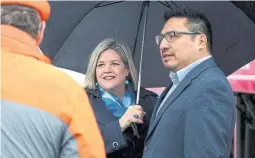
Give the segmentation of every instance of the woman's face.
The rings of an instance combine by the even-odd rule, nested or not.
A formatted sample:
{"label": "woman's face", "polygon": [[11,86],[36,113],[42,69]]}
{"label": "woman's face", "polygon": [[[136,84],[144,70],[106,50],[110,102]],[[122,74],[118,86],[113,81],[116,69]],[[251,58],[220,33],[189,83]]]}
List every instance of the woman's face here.
{"label": "woman's face", "polygon": [[96,69],[96,78],[99,85],[105,90],[110,92],[112,91],[116,91],[119,87],[119,89],[124,87],[125,85],[125,81],[129,73],[129,71],[126,67],[120,56],[117,54],[115,50],[109,49],[101,53],[98,59]]}

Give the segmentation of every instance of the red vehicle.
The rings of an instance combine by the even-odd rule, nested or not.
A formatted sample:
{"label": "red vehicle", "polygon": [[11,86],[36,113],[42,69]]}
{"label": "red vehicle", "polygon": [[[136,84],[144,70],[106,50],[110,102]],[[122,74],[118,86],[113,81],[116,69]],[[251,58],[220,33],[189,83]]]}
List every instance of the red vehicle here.
{"label": "red vehicle", "polygon": [[255,156],[255,100],[255,60],[253,60],[253,61],[244,66],[229,76],[228,75],[228,79],[234,92],[236,96],[237,110],[237,118],[235,135],[234,146],[234,157],[237,158],[254,158]]}
{"label": "red vehicle", "polygon": [[244,66],[229,76],[228,77],[230,83],[234,92],[242,93],[255,94],[255,60],[253,60],[253,61]]}

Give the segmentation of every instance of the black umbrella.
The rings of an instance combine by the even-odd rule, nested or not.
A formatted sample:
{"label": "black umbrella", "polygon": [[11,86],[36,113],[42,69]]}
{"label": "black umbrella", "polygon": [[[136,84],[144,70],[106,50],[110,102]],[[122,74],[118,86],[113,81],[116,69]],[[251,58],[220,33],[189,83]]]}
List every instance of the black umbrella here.
{"label": "black umbrella", "polygon": [[[112,37],[126,42],[133,50],[134,58],[137,68],[139,68],[141,49],[141,45],[144,44],[144,50],[142,70],[142,85],[145,87],[162,87],[169,83],[168,72],[164,68],[160,58],[159,51],[154,39],[155,35],[159,34],[164,24],[163,19],[163,12],[171,8],[184,6],[204,12],[212,23],[213,33],[213,55],[217,63],[227,76],[255,58],[255,11],[254,2],[180,2],[167,1],[159,2],[130,2],[125,1],[105,2],[92,1],[94,2],[82,1],[71,2],[63,1],[50,2],[52,9],[52,14],[47,24],[44,40],[40,47],[45,54],[52,58],[54,65],[80,72],[85,72],[88,57],[99,42],[105,38]],[[144,23],[144,16],[147,15],[147,23]],[[146,32],[143,37],[144,28],[146,28]],[[148,10],[147,14],[144,10]]]}

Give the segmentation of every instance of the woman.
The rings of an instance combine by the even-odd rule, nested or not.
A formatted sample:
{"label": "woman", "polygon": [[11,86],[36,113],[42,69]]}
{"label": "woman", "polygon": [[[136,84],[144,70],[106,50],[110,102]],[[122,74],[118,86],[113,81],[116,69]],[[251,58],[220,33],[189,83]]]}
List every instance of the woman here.
{"label": "woman", "polygon": [[[105,39],[95,48],[91,55],[87,68],[85,80],[85,89],[88,95],[95,114],[100,129],[103,137],[107,153],[107,157],[114,158],[122,158],[126,157],[133,158],[137,158],[142,157],[142,153],[144,145],[143,144],[147,134],[150,119],[153,109],[158,97],[156,94],[143,88],[140,88],[139,105],[135,105],[136,100],[137,82],[137,73],[131,55],[131,51],[125,44],[113,39]],[[131,124],[136,124],[137,130],[131,128]],[[134,131],[138,132],[139,137],[134,135]]]}

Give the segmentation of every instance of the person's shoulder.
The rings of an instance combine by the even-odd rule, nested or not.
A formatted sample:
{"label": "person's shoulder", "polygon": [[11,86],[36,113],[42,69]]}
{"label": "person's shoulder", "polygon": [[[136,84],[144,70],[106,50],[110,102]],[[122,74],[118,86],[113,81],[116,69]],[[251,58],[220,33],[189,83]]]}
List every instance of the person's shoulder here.
{"label": "person's shoulder", "polygon": [[91,89],[87,87],[84,88],[84,89],[87,93],[92,94],[96,91],[95,89]]}
{"label": "person's shoulder", "polygon": [[87,95],[92,96],[94,96],[99,97],[100,93],[99,93],[98,89],[93,89],[86,87],[84,89],[87,94]]}
{"label": "person's shoulder", "polygon": [[216,83],[220,84],[224,83],[227,84],[228,82],[228,80],[226,76],[221,70],[220,68],[216,67],[213,68],[207,71],[205,71],[204,76],[207,79],[204,81],[208,81],[205,83],[213,83],[218,84]]}
{"label": "person's shoulder", "polygon": [[72,109],[79,108],[85,105],[89,105],[88,99],[86,94],[81,86],[73,79],[65,73],[58,69],[52,65],[44,63],[32,58],[26,58],[22,56],[17,59],[21,61],[17,64],[17,61],[11,60],[10,66],[6,67],[5,70],[6,74],[8,72],[7,76],[5,78],[6,82],[5,87],[11,95],[11,100],[43,110],[55,115],[58,116],[62,113],[71,113],[75,110]]}
{"label": "person's shoulder", "polygon": [[49,66],[51,67],[48,67],[46,73],[45,71],[45,76],[48,75],[52,76],[50,78],[50,79],[52,82],[57,84],[58,85],[59,85],[65,89],[67,87],[73,87],[74,89],[76,88],[80,89],[82,86],[77,83],[79,82],[77,82],[71,77],[65,73],[53,66]]}
{"label": "person's shoulder", "polygon": [[230,94],[232,94],[232,91],[231,86],[227,78],[223,72],[217,67],[213,67],[215,68],[207,69],[209,70],[203,72],[194,82],[197,88],[197,90],[212,92],[214,92],[211,90],[218,90],[223,92],[227,92]]}
{"label": "person's shoulder", "polygon": [[[70,111],[70,109],[80,108],[80,106],[85,106],[90,104],[88,96],[81,85],[71,77],[64,72],[51,65],[44,66],[46,70],[38,73],[42,73],[42,83],[46,88],[48,92],[44,92],[44,93],[48,93],[48,95],[57,96],[56,98],[55,96],[55,102],[62,103],[64,103],[64,105],[57,105],[55,106],[59,106],[60,110],[65,111]],[[42,86],[40,86],[41,90]]]}
{"label": "person's shoulder", "polygon": [[79,92],[79,95],[83,95],[84,91],[81,85],[78,84],[73,78],[69,76],[64,72],[60,70],[52,65],[38,62],[33,66],[35,66],[37,70],[36,71],[38,72],[32,72],[32,70],[30,76],[37,76],[35,77],[40,79],[41,80],[34,81],[37,86],[38,90],[47,88],[49,94],[56,93],[62,96],[68,96],[77,95]]}

